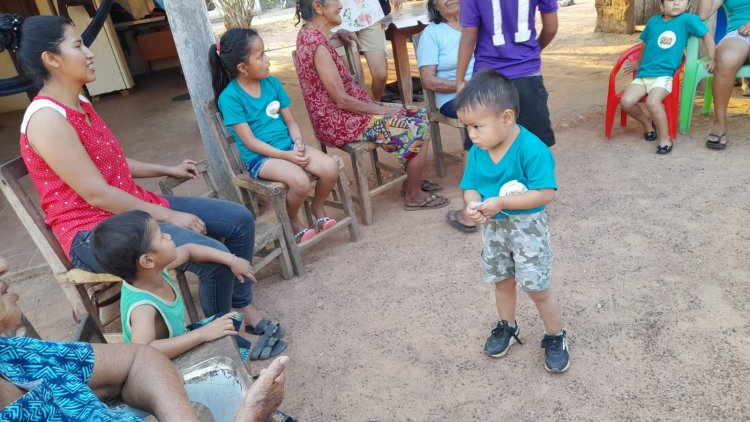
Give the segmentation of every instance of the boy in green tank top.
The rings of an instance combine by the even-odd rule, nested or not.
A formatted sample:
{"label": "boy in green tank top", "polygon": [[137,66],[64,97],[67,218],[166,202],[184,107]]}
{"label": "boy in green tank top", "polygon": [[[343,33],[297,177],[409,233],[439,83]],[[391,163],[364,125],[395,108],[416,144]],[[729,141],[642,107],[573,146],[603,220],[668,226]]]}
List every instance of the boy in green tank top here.
{"label": "boy in green tank top", "polygon": [[[235,327],[238,312],[231,312],[196,323],[199,327],[189,331],[185,329],[185,314],[182,298],[166,271],[189,262],[215,262],[228,266],[238,279],[244,280],[243,276],[256,282],[251,263],[244,259],[220,250],[196,244],[187,244],[176,247],[169,234],[164,233],[155,219],[145,212],[136,210],[122,213],[104,220],[95,228],[91,238],[91,247],[95,258],[104,270],[125,280],[121,292],[121,316],[124,342],[146,344],[160,351],[171,359],[182,354],[203,343],[229,335],[234,336],[244,331],[244,322]],[[244,354],[243,359],[249,354],[252,361],[255,353],[266,358],[278,355],[286,349],[286,343],[280,339],[263,337],[254,341],[256,348]],[[250,349],[250,342],[238,336],[237,340],[242,349]]]}

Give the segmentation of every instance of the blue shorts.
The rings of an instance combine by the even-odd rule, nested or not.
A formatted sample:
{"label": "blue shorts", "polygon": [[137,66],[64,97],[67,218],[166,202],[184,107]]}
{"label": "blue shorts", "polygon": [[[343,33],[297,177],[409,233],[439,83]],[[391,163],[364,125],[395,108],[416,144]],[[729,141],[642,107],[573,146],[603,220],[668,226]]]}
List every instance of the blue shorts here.
{"label": "blue shorts", "polygon": [[[249,161],[245,163],[245,166],[250,175],[254,179],[260,179],[259,173],[262,167],[270,158],[262,155],[256,154],[256,157]],[[293,150],[295,144],[292,144],[287,151]]]}

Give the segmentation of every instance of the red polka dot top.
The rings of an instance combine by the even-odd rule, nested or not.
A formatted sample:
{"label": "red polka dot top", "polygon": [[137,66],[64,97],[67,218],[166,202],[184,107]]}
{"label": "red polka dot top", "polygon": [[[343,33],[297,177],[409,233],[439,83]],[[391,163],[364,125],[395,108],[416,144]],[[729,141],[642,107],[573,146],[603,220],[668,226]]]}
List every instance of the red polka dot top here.
{"label": "red polka dot top", "polygon": [[51,228],[69,258],[74,237],[80,232],[93,229],[98,223],[112,215],[108,212],[91,206],[63,181],[31,147],[26,134],[26,130],[29,120],[35,112],[43,108],[51,108],[61,113],[74,128],[83,147],[108,184],[118,188],[141,200],[166,207],[170,206],[166,199],[144,189],[134,181],[121,146],[112,132],[94,110],[90,102],[85,97],[79,97],[84,112],[72,109],[49,97],[37,96],[27,109],[21,126],[20,147],[21,153],[34,185],[40,197],[42,208],[46,215],[45,221]]}

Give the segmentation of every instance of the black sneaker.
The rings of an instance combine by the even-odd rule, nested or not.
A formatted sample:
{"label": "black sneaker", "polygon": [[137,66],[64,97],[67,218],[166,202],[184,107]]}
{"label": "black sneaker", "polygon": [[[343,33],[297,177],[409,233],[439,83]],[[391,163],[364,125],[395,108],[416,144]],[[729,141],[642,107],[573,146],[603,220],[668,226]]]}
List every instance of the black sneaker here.
{"label": "black sneaker", "polygon": [[569,356],[566,337],[566,332],[562,330],[562,335],[551,335],[545,334],[541,343],[541,347],[545,349],[545,369],[550,372],[557,373],[565,372],[569,367]]}
{"label": "black sneaker", "polygon": [[523,344],[518,337],[520,330],[517,324],[515,328],[510,327],[507,321],[503,320],[502,319],[492,331],[486,342],[484,350],[485,354],[495,357],[501,357],[505,355],[512,344],[516,343]]}

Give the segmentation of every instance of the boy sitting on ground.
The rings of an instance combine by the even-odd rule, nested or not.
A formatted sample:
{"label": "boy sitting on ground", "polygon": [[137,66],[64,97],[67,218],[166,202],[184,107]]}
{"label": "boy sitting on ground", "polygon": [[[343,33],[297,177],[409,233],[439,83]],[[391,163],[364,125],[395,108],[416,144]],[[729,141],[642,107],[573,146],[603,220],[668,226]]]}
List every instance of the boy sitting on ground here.
{"label": "boy sitting on ground", "polygon": [[463,190],[467,216],[480,225],[483,242],[482,257],[482,277],[484,282],[494,284],[497,310],[500,320],[485,343],[484,352],[493,357],[502,357],[516,341],[521,343],[518,337],[520,331],[515,319],[516,303],[516,283],[534,300],[546,330],[541,344],[545,351],[545,368],[551,372],[565,372],[569,366],[566,332],[562,330],[559,303],[550,288],[550,274],[552,258],[545,206],[553,199],[557,186],[554,174],[554,159],[548,147],[536,136],[515,122],[519,111],[519,94],[510,80],[492,70],[486,70],[473,77],[459,93],[454,101],[458,116],[467,128],[469,136],[475,147],[470,150],[461,186]]}
{"label": "boy sitting on ground", "polygon": [[[671,92],[673,76],[680,65],[689,36],[702,37],[709,59],[705,66],[712,73],[715,65],[715,45],[713,37],[698,16],[690,13],[685,13],[689,5],[689,0],[661,0],[663,15],[653,16],[648,22],[640,37],[642,41],[640,62],[625,62],[622,73],[629,74],[637,70],[636,77],[624,91],[621,101],[621,108],[645,127],[644,139],[650,142],[658,139],[657,154],[669,154],[673,148],[673,140],[669,139],[667,117],[662,101]],[[645,114],[638,104],[642,98],[648,94],[646,104],[650,117]]]}
{"label": "boy sitting on ground", "polygon": [[195,244],[187,244],[176,247],[169,234],[162,232],[157,221],[146,212],[136,210],[115,215],[99,223],[94,230],[91,240],[94,257],[104,270],[123,279],[121,295],[121,316],[124,342],[146,344],[160,351],[171,359],[203,343],[229,335],[235,336],[245,361],[249,354],[250,360],[266,359],[278,355],[286,349],[286,343],[275,338],[263,336],[255,340],[255,348],[250,349],[251,343],[236,334],[245,332],[239,313],[230,312],[222,316],[217,315],[192,325],[198,328],[188,332],[184,324],[185,318],[183,300],[167,272],[187,262],[215,262],[227,265],[239,280],[245,277],[255,282],[252,265],[247,260],[217,249]]}

